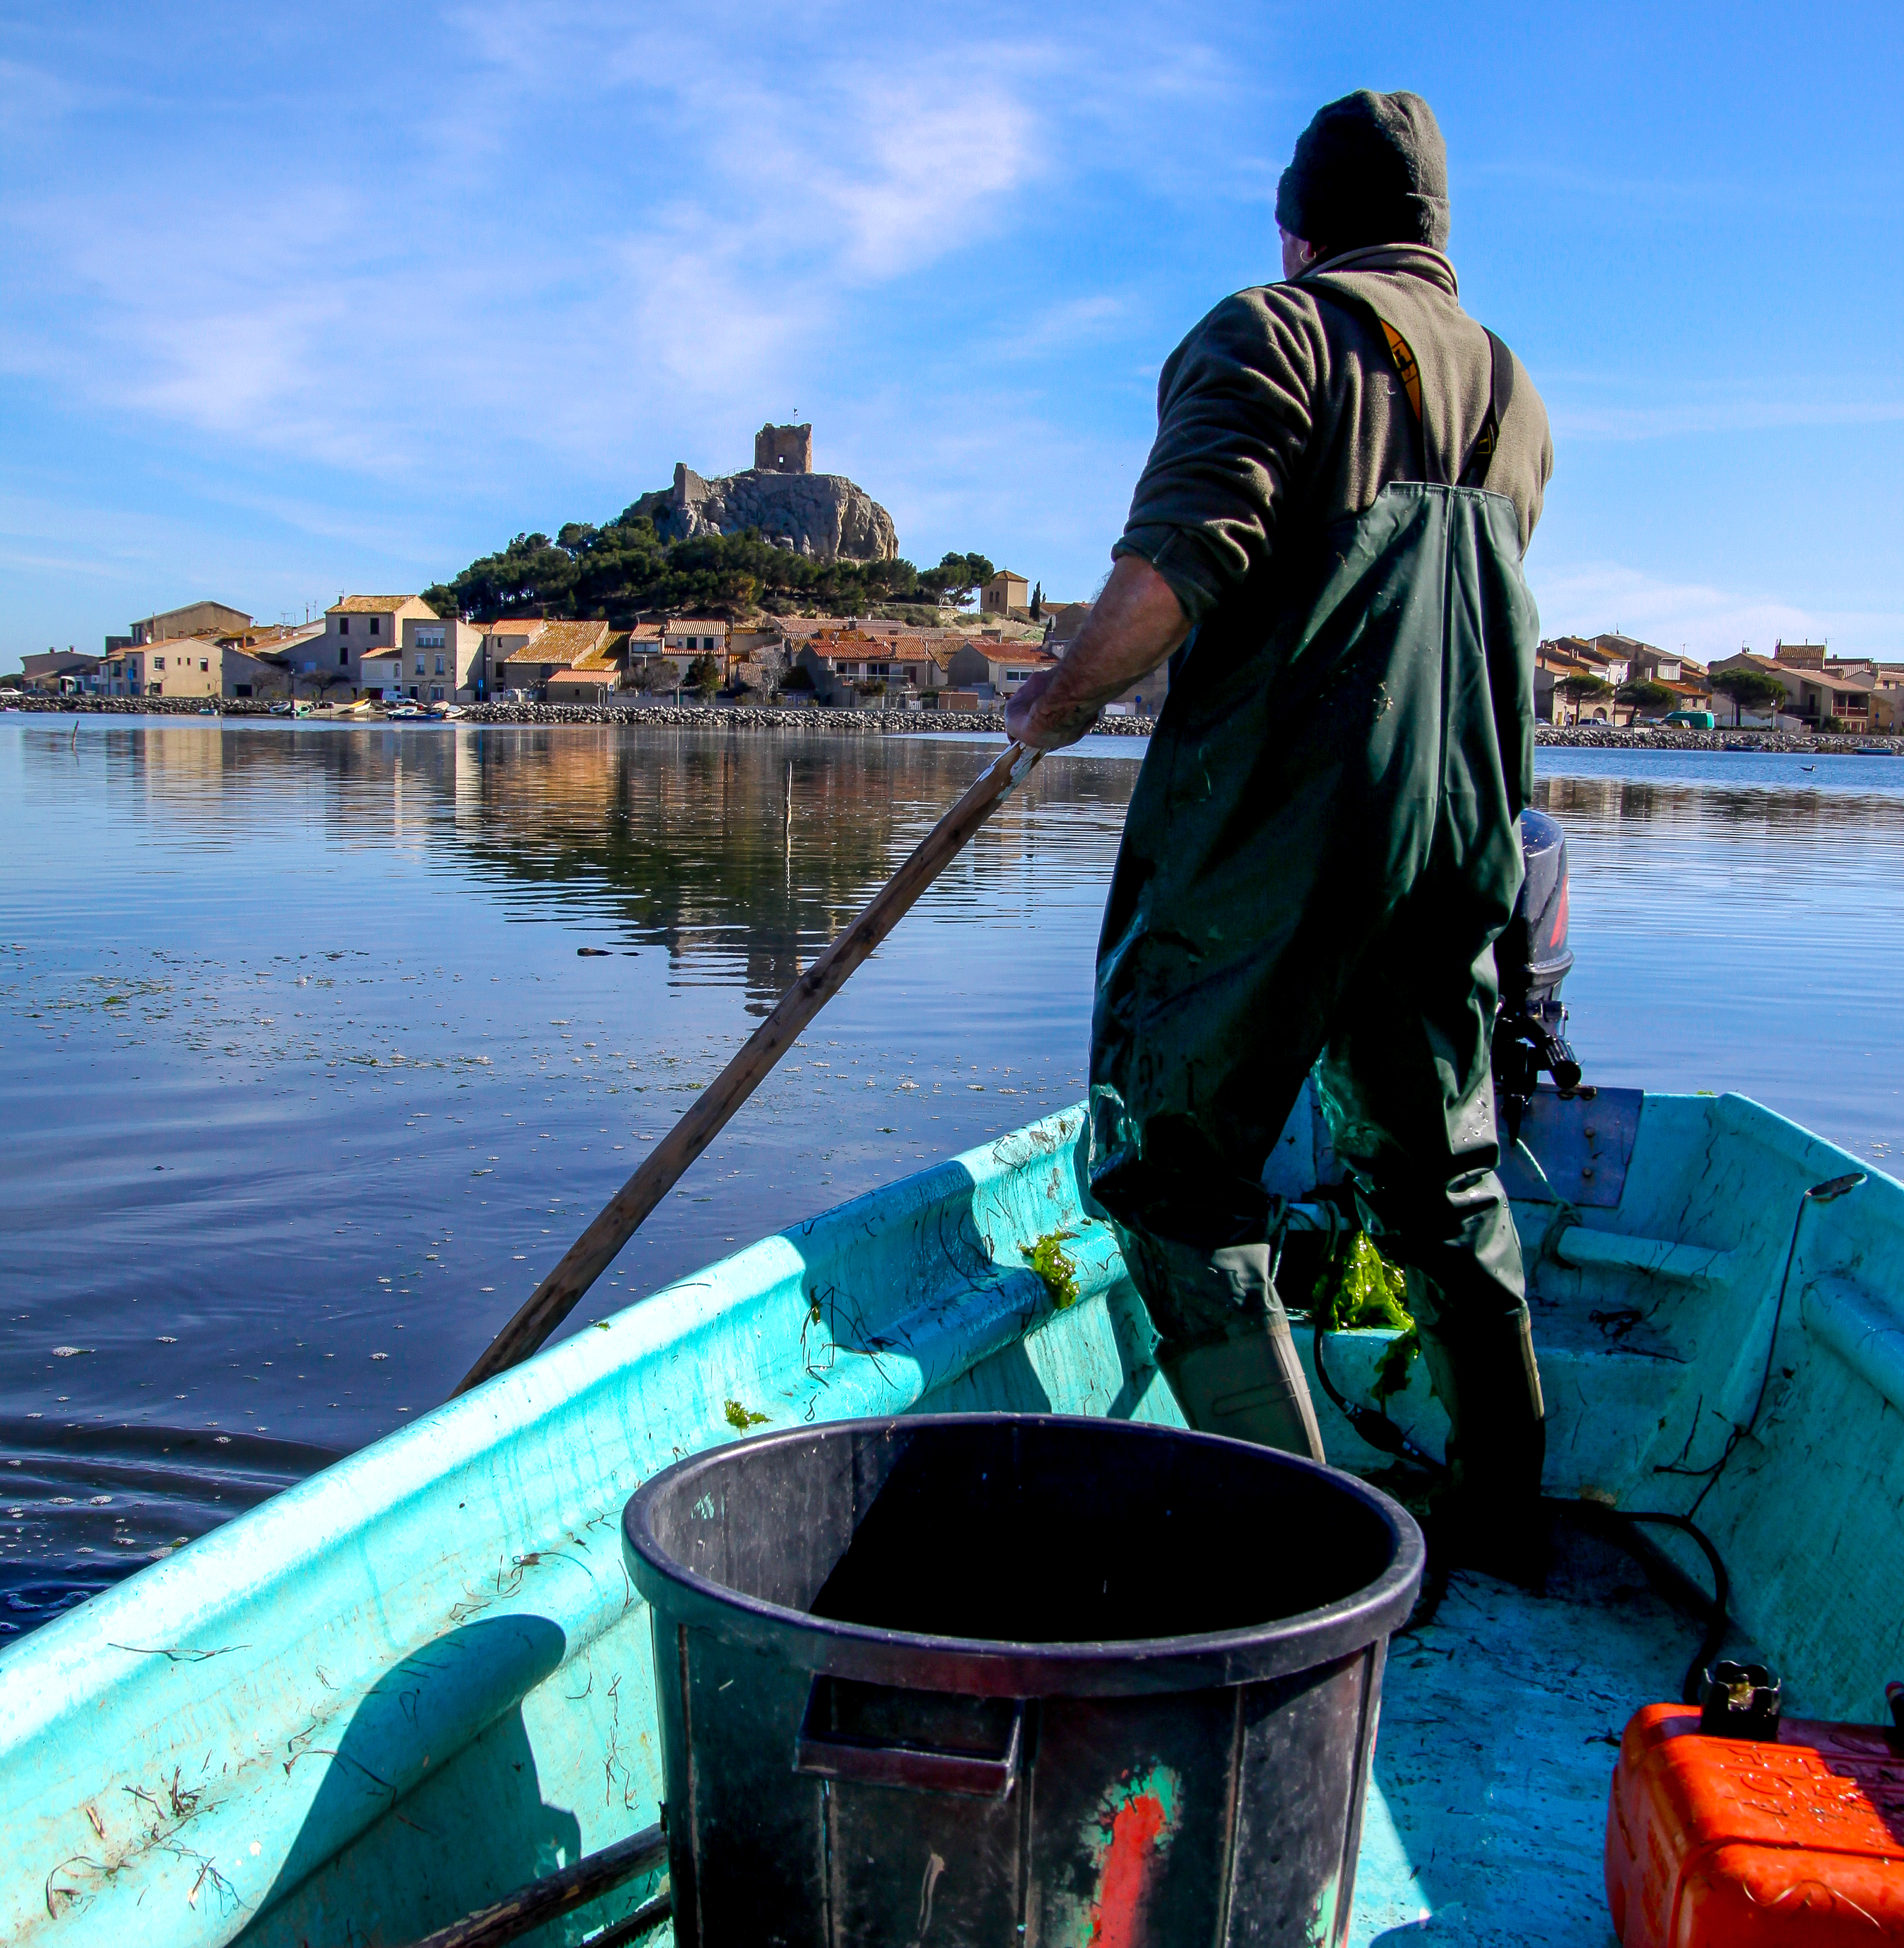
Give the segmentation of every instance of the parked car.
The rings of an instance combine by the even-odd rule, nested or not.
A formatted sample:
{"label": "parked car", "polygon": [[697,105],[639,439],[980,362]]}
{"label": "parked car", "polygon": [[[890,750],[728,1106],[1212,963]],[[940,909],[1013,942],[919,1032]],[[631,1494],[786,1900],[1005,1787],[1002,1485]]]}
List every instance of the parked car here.
{"label": "parked car", "polygon": [[1716,715],[1710,711],[1682,710],[1670,712],[1661,721],[1665,726],[1702,730],[1711,730],[1716,727]]}

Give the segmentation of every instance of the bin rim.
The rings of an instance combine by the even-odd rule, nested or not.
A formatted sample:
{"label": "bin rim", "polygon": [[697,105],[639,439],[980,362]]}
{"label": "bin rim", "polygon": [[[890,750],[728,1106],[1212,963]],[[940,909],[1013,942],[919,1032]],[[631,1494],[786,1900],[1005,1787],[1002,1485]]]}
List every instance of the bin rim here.
{"label": "bin rim", "polygon": [[[815,1673],[971,1695],[1018,1697],[1145,1695],[1250,1683],[1330,1665],[1379,1646],[1407,1619],[1419,1590],[1426,1558],[1421,1529],[1399,1502],[1355,1475],[1303,1456],[1182,1428],[1091,1416],[978,1413],[862,1417],[775,1430],[704,1450],[669,1465],[638,1488],[623,1512],[623,1547],[634,1584],[660,1621],[719,1628],[728,1640],[777,1655]],[[664,1549],[654,1533],[650,1512],[660,1494],[720,1467],[736,1448],[804,1444],[814,1440],[974,1425],[1118,1430],[1117,1438],[1182,1441],[1241,1453],[1293,1473],[1323,1478],[1374,1515],[1389,1534],[1393,1549],[1388,1566],[1370,1583],[1335,1602],[1253,1626],[1175,1637],[1043,1642],[936,1636],[827,1619],[741,1593],[689,1569]]]}

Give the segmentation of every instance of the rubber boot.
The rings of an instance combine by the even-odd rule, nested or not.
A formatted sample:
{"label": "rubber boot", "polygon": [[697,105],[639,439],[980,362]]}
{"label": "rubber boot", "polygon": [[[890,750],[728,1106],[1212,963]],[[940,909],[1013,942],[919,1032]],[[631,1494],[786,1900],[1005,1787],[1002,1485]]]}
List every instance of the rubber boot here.
{"label": "rubber boot", "polygon": [[1480,1327],[1464,1323],[1452,1343],[1430,1348],[1436,1388],[1450,1416],[1450,1483],[1435,1499],[1429,1537],[1431,1554],[1439,1568],[1474,1568],[1536,1590],[1543,1587],[1548,1559],[1549,1526],[1540,1494],[1545,1442],[1544,1404],[1532,1343],[1530,1316],[1525,1307]]}
{"label": "rubber boot", "polygon": [[1189,1427],[1325,1461],[1326,1458],[1314,1407],[1287,1318],[1278,1310],[1272,1317],[1241,1319],[1227,1336],[1174,1356],[1160,1348],[1160,1368]]}

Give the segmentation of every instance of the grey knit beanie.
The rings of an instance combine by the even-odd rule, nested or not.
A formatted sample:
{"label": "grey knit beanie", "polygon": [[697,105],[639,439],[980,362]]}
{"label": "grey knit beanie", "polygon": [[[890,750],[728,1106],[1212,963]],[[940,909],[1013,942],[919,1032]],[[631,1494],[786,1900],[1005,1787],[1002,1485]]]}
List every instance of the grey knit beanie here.
{"label": "grey knit beanie", "polygon": [[1422,97],[1407,91],[1384,94],[1364,89],[1323,107],[1298,138],[1291,163],[1281,177],[1276,203],[1276,219],[1284,230],[1331,253],[1383,243],[1410,243],[1445,249],[1449,231],[1446,146],[1433,112]]}

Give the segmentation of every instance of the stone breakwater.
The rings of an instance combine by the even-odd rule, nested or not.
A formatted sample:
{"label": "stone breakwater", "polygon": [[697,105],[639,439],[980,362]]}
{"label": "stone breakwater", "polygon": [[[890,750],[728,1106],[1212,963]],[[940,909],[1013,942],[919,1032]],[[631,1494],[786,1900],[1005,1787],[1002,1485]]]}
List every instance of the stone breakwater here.
{"label": "stone breakwater", "polygon": [[[480,724],[620,724],[708,730],[792,730],[865,734],[933,733],[1002,735],[1002,719],[997,713],[865,710],[734,706],[576,706],[527,703],[489,703],[465,706],[457,722]],[[274,715],[268,703],[256,699],[148,699],[76,697],[55,699],[28,696],[5,703],[27,713],[195,716],[213,715],[290,724],[288,715]],[[1155,720],[1133,716],[1101,719],[1098,734],[1148,736]],[[388,721],[382,715],[320,710],[299,721],[362,725]],[[405,727],[429,727],[432,721],[402,720]]]}
{"label": "stone breakwater", "polygon": [[[787,730],[865,734],[930,733],[1001,735],[1003,721],[996,713],[729,706],[623,705],[580,706],[490,703],[465,706],[458,722],[481,724],[617,724],[723,730]],[[1882,748],[1904,756],[1904,737],[1879,734],[1825,735],[1722,728],[1707,731],[1672,727],[1556,727],[1536,724],[1534,743],[1542,747],[1652,750],[1730,750],[1839,754]],[[0,693],[0,706],[34,713],[242,717],[289,724],[289,717],[273,717],[268,703],[256,699],[51,698]],[[1148,737],[1155,727],[1152,717],[1125,716],[1100,718],[1095,734]],[[300,721],[362,724],[387,721],[380,714],[320,711]]]}
{"label": "stone breakwater", "polygon": [[[461,721],[477,723],[625,724],[676,727],[818,730],[865,734],[932,733],[1002,735],[1003,718],[996,713],[749,706],[595,706],[499,703],[467,706]],[[1101,718],[1096,727],[1099,734],[1148,736],[1155,721],[1145,716]]]}
{"label": "stone breakwater", "polygon": [[1769,752],[1845,753],[1881,748],[1904,755],[1904,737],[1881,734],[1826,735],[1723,727],[1708,731],[1679,727],[1613,727],[1598,724],[1564,727],[1537,724],[1534,740],[1537,747],[1653,750],[1742,750]]}

